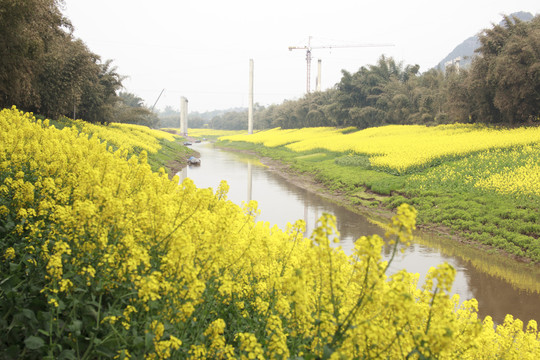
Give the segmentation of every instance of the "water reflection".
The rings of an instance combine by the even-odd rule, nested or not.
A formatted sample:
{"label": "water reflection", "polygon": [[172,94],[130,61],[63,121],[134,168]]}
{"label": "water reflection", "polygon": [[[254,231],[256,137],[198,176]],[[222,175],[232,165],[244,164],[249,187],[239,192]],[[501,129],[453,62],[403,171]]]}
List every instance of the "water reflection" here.
{"label": "water reflection", "polygon": [[[194,148],[201,153],[201,165],[186,168],[178,174],[181,178],[190,177],[199,188],[217,188],[221,180],[226,180],[230,187],[228,198],[239,205],[252,199],[257,201],[261,213],[257,220],[275,224],[284,229],[287,223],[302,219],[307,223],[307,237],[316,226],[317,221],[323,212],[334,214],[337,219],[337,225],[343,250],[351,254],[356,239],[363,235],[377,234],[383,237],[385,231],[374,223],[363,217],[314,194],[290,183],[264,166],[254,157],[236,153],[221,151],[208,144],[194,144]],[[470,262],[446,245],[452,245],[446,240],[429,239],[427,235],[423,235],[402,253],[397,254],[389,270],[393,272],[403,269],[420,275],[420,285],[430,267],[434,267],[446,261],[456,269],[456,278],[452,291],[459,294],[462,300],[476,298],[479,303],[479,313],[481,317],[491,315],[495,322],[502,322],[508,313],[526,322],[531,319],[540,320],[540,294],[516,289],[504,280],[487,274],[482,267],[495,266],[488,260]],[[387,245],[383,250],[383,256],[387,259],[391,256],[391,248]],[[531,281],[540,284],[540,279],[533,274]],[[432,245],[440,240],[437,246]],[[484,263],[488,265],[477,266]]]}
{"label": "water reflection", "polygon": [[247,165],[248,178],[247,181],[247,202],[251,201],[252,199],[252,164],[250,160]]}

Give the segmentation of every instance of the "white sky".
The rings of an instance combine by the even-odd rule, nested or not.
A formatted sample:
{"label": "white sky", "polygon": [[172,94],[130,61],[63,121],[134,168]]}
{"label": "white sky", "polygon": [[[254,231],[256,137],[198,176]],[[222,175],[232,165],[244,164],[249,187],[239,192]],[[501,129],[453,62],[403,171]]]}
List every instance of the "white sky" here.
{"label": "white sky", "polygon": [[254,59],[254,101],[264,106],[302,97],[306,89],[306,50],[288,50],[288,46],[305,46],[311,35],[311,46],[370,44],[394,44],[390,47],[353,47],[334,49],[313,49],[311,89],[315,88],[317,59],[322,59],[322,89],[330,88],[340,81],[342,68],[354,73],[362,66],[374,64],[382,54],[407,64],[419,64],[422,72],[435,66],[462,41],[501,20],[503,15],[523,10],[534,15],[540,13],[540,0],[464,0],[442,1],[433,0],[385,1],[337,0],[177,0],[65,0],[64,14],[71,20],[75,28],[75,36],[82,39],[93,52],[101,56],[103,60],[112,59],[119,73],[129,77],[124,82],[125,90],[143,98],[147,106],[153,106],[163,88],[163,93],[155,109],[163,109],[168,105],[178,110],[181,95],[189,99],[189,111],[206,111],[248,106],[249,59]]}

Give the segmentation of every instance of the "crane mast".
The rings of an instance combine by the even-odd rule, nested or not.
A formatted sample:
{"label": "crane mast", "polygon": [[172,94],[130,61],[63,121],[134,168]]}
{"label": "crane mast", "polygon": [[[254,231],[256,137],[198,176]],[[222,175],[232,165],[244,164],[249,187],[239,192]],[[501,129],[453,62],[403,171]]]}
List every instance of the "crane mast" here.
{"label": "crane mast", "polygon": [[306,92],[309,93],[310,91],[310,87],[311,79],[310,81],[311,75],[311,58],[312,60],[311,53],[311,45],[310,47],[311,35],[308,39],[307,51],[306,52],[307,71],[306,82],[307,80],[306,87]]}
{"label": "crane mast", "polygon": [[306,79],[306,92],[310,94],[311,72],[312,49],[327,49],[338,48],[361,47],[374,47],[395,46],[392,44],[368,44],[346,45],[333,45],[315,46],[311,46],[311,42],[312,36],[308,36],[308,41],[306,46],[288,46],[289,51],[293,50],[298,49],[306,50],[306,66],[307,70]]}

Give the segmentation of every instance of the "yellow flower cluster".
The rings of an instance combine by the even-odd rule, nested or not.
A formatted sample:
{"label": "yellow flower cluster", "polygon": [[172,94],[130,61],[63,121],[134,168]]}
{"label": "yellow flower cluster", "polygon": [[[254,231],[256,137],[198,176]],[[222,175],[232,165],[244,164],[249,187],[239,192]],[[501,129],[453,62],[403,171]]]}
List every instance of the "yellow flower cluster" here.
{"label": "yellow flower cluster", "polygon": [[366,129],[355,132],[350,132],[329,128],[309,128],[285,130],[275,129],[260,132],[253,135],[241,135],[219,138],[223,140],[259,143],[269,147],[283,145],[292,150],[298,152],[322,149],[334,152],[363,154],[369,156],[371,166],[385,170],[401,173],[417,168],[421,168],[443,159],[461,157],[476,152],[498,148],[506,148],[514,146],[531,144],[540,142],[540,128],[497,129],[475,125],[454,124],[429,127],[418,125],[393,125]]}
{"label": "yellow flower cluster", "polygon": [[8,247],[5,252],[4,255],[5,260],[9,261],[10,260],[15,258],[15,251],[12,247]]}
{"label": "yellow flower cluster", "polygon": [[[424,288],[416,288],[417,276],[403,271],[391,276],[384,274],[389,264],[381,259],[382,239],[377,236],[360,238],[350,256],[331,244],[337,237],[334,217],[325,214],[310,239],[303,236],[305,225],[301,220],[284,231],[267,223],[253,221],[258,209],[254,201],[241,208],[226,199],[227,186],[224,182],[216,191],[196,188],[191,180],[168,179],[164,171],[153,173],[144,156],[127,158],[126,150],[112,151],[95,137],[89,138],[73,129],[57,130],[15,109],[0,112],[0,200],[19,227],[14,232],[19,238],[16,243],[0,244],[2,263],[16,261],[21,255],[34,258],[37,264],[25,263],[29,270],[46,269],[45,301],[56,315],[50,327],[61,329],[80,304],[69,300],[85,292],[92,301],[99,299],[100,311],[81,329],[103,327],[106,338],[100,345],[112,344],[118,357],[158,359],[171,358],[203,358],[280,359],[301,357],[307,354],[316,358],[419,358],[462,359],[503,358],[540,358],[540,342],[535,322],[531,321],[524,332],[521,321],[510,319],[495,327],[488,316],[483,324],[477,318],[476,300],[471,300],[458,307],[459,299],[448,295],[455,272],[451,266],[444,264],[431,271]],[[395,246],[410,240],[410,232],[414,227],[415,210],[404,204],[394,219],[390,236],[396,236]]]}
{"label": "yellow flower cluster", "polygon": [[337,129],[329,127],[320,127],[318,128],[288,129],[277,128],[250,134],[240,134],[220,137],[220,140],[237,141],[245,141],[258,144],[261,144],[267,147],[274,147],[301,142],[308,139],[315,144],[319,141],[330,136],[341,134],[345,129]]}
{"label": "yellow flower cluster", "polygon": [[528,196],[540,196],[540,143],[506,149],[502,148],[488,150],[456,161],[450,164],[444,164],[429,170],[426,174],[411,176],[409,180],[416,183],[418,187],[425,187],[447,182],[453,182],[484,190],[491,190],[499,193]]}
{"label": "yellow flower cluster", "polygon": [[161,147],[159,140],[164,139],[170,141],[175,141],[175,136],[164,131],[149,128],[145,126],[132,124],[128,124],[112,123],[107,126],[98,125],[85,122],[81,120],[77,120],[73,122],[78,124],[84,133],[94,136],[109,143],[119,148],[126,149],[131,153],[136,149],[144,150],[150,153],[157,153]]}
{"label": "yellow flower cluster", "polygon": [[539,161],[537,159],[531,159],[531,163],[526,164],[508,172],[494,174],[485,179],[480,180],[476,182],[475,187],[486,189],[494,190],[501,193],[512,194],[512,193],[523,194],[532,194],[540,197],[540,165],[533,163]]}

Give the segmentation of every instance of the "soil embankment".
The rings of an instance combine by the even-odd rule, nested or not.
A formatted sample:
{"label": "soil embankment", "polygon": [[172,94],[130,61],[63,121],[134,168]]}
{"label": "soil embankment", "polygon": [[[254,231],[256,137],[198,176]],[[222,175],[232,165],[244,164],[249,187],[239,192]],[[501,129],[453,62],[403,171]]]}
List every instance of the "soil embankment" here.
{"label": "soil embankment", "polygon": [[188,165],[188,160],[191,156],[200,157],[200,154],[194,150],[190,151],[192,152],[182,154],[180,155],[174,159],[168,161],[166,165],[169,174],[169,178],[171,179],[179,172],[185,167]]}

